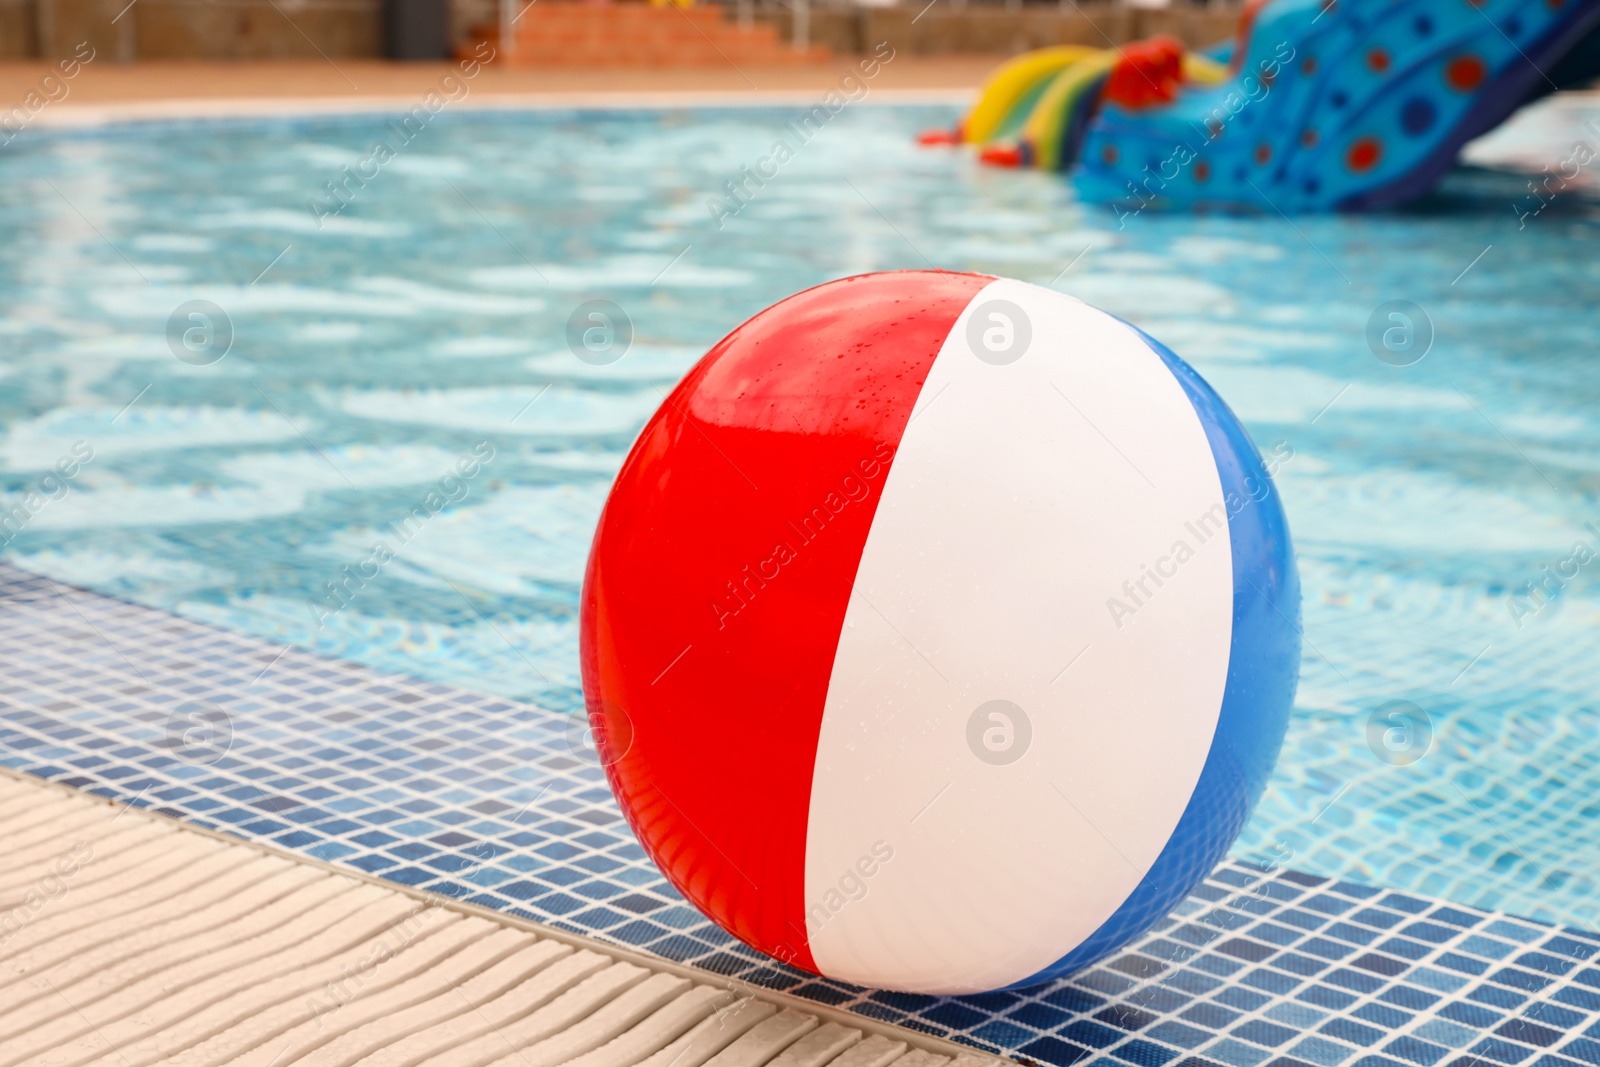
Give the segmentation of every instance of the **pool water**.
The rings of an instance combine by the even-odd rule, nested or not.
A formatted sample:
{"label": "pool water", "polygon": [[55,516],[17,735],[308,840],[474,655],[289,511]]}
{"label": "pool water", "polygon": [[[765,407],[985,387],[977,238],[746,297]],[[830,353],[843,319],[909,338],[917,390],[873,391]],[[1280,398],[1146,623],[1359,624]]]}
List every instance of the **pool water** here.
{"label": "pool water", "polygon": [[[797,109],[443,115],[332,212],[326,185],[367,159],[383,118],[151,126],[71,137],[33,133],[0,152],[0,490],[30,513],[5,548],[10,562],[53,579],[378,667],[573,711],[580,706],[575,623],[582,566],[603,495],[631,440],[672,382],[733,324],[797,289],[854,272],[930,265],[1003,274],[1058,287],[1130,319],[1193,362],[1243,418],[1260,446],[1289,456],[1277,473],[1303,571],[1306,659],[1281,765],[1236,855],[1588,928],[1600,925],[1600,609],[1590,552],[1600,551],[1600,386],[1588,366],[1600,324],[1599,202],[1583,169],[1531,197],[1528,178],[1599,138],[1600,106],[1577,98],[1542,107],[1478,146],[1437,196],[1406,215],[1346,218],[1127,216],[1082,204],[1058,177],[978,168],[966,155],[914,148],[913,133],[952,120],[952,108],[879,106],[870,100],[842,112],[735,213],[707,203],[770,150]],[[612,300],[632,321],[633,347],[614,365],[584,363],[568,348],[568,317],[590,299]],[[1369,343],[1369,319],[1393,300],[1433,339],[1424,359]]]}

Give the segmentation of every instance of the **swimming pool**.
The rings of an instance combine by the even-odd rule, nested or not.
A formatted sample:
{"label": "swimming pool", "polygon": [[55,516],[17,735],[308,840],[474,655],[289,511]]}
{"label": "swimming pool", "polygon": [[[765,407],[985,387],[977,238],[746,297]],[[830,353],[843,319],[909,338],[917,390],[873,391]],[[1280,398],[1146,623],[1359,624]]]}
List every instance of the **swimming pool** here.
{"label": "swimming pool", "polygon": [[[1578,100],[1540,110],[1476,151],[1496,168],[1458,170],[1441,195],[1407,216],[1335,218],[1117,216],[1077,203],[1070,187],[1047,175],[979,170],[966,157],[912,147],[915,130],[950,122],[950,108],[858,106],[846,110],[733,213],[707,204],[769,151],[793,112],[783,108],[616,113],[446,114],[336,203],[325,185],[364,165],[383,118],[173,125],[17,140],[0,159],[0,281],[4,294],[0,461],[9,507],[40,493],[6,557],[26,570],[172,612],[386,669],[570,711],[578,707],[575,606],[587,542],[611,474],[664,389],[731,325],[802,286],[858,271],[929,265],[1000,273],[1056,286],[1131,319],[1194,363],[1243,417],[1261,447],[1289,456],[1278,472],[1305,582],[1306,660],[1294,719],[1279,770],[1236,855],[1591,929],[1600,922],[1600,731],[1595,586],[1574,545],[1599,546],[1600,425],[1585,350],[1600,323],[1600,278],[1591,255],[1597,205],[1583,173],[1537,202],[1511,166],[1560,162],[1600,108]],[[633,348],[614,365],[583,363],[567,347],[568,317],[591,298],[616,302],[632,321]],[[1422,308],[1435,336],[1420,363],[1367,342],[1374,311],[1395,300]],[[210,326],[174,312],[196,300],[217,305]],[[73,468],[65,490],[46,471]]]}

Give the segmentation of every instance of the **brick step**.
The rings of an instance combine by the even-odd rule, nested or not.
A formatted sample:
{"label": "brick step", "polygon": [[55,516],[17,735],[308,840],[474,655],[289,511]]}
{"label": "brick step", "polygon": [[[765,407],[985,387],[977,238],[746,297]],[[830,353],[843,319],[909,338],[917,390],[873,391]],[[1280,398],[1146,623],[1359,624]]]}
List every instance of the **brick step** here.
{"label": "brick step", "polygon": [[542,65],[581,66],[613,66],[634,63],[653,66],[698,65],[726,62],[722,53],[708,46],[694,47],[663,47],[640,44],[625,48],[602,44],[558,46],[538,41],[526,49],[519,48],[513,55],[518,63],[535,62]]}
{"label": "brick step", "polygon": [[585,4],[563,4],[545,2],[528,8],[518,23],[536,22],[550,24],[578,24],[614,27],[642,25],[693,24],[705,26],[723,25],[725,21],[722,11],[712,7],[701,7],[679,10],[671,8],[652,8],[639,5],[613,6],[593,6]]}
{"label": "brick step", "polygon": [[721,47],[760,49],[782,43],[774,27],[764,26],[748,31],[722,31],[702,34],[690,29],[669,33],[638,33],[607,34],[588,28],[568,30],[547,30],[540,27],[520,28],[513,38],[518,47],[544,42],[552,44],[613,44],[624,47],[634,44],[655,44],[665,46],[677,44],[692,45],[712,42]]}
{"label": "brick step", "polygon": [[[776,28],[766,23],[744,28],[728,20],[722,10],[709,4],[686,9],[652,7],[642,3],[600,4],[543,0],[519,17],[507,61],[515,66],[592,67],[644,66],[675,67],[746,63],[773,66],[800,65],[827,62],[831,56],[826,48],[818,47],[797,51],[780,40]],[[474,37],[498,46],[498,27],[492,24],[480,27]]]}
{"label": "brick step", "polygon": [[645,19],[612,20],[595,18],[537,17],[531,11],[517,21],[518,27],[539,26],[555,30],[588,29],[609,33],[638,33],[671,32],[677,30],[715,32],[729,23],[720,18],[714,20],[685,18],[679,15],[666,14],[659,18]]}
{"label": "brick step", "polygon": [[507,60],[514,66],[581,68],[649,67],[656,68],[723,66],[731,61],[736,65],[767,66],[798,66],[827,62],[829,55],[826,50],[815,48],[801,51],[779,46],[765,53],[720,51],[708,47],[701,49],[665,49],[635,48],[621,49],[611,46],[552,47],[535,45],[525,49],[520,47]]}

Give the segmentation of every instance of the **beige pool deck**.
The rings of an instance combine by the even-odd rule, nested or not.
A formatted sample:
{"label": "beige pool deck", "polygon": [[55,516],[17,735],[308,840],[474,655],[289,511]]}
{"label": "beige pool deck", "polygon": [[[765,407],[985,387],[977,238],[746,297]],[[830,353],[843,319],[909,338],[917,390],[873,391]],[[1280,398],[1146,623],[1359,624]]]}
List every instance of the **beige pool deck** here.
{"label": "beige pool deck", "polygon": [[[454,63],[397,63],[343,59],[233,62],[145,62],[119,65],[105,60],[86,65],[67,84],[67,95],[38,109],[31,121],[41,126],[81,125],[124,118],[346,110],[414,104],[457,70]],[[763,68],[749,65],[677,69],[537,69],[485,66],[451,107],[519,107],[696,103],[754,104],[816,100],[856,70],[857,58],[840,56],[828,64]],[[1003,56],[983,55],[921,56],[901,54],[867,83],[867,99],[968,101]],[[21,104],[55,68],[50,63],[13,61],[0,63],[0,113]]]}
{"label": "beige pool deck", "polygon": [[93,796],[0,770],[0,1063],[8,1067],[222,1067],[831,1067],[1000,1067],[994,1057],[723,978],[206,831]]}

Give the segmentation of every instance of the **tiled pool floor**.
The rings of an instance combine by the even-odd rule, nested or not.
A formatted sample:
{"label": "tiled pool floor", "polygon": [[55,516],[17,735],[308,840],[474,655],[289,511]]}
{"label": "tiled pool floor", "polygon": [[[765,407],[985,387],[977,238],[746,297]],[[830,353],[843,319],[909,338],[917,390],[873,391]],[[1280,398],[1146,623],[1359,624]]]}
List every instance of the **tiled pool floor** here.
{"label": "tiled pool floor", "polygon": [[1559,928],[1376,888],[1230,861],[1131,951],[1072,979],[1029,990],[954,998],[883,993],[821,981],[766,961],[704,920],[667,885],[632,838],[574,721],[527,704],[395,676],[128,604],[0,565],[0,763],[21,771],[429,890],[985,1049],[1052,1064],[1119,1062],[1144,1067],[1338,1067],[1600,1066],[1600,933]]}

